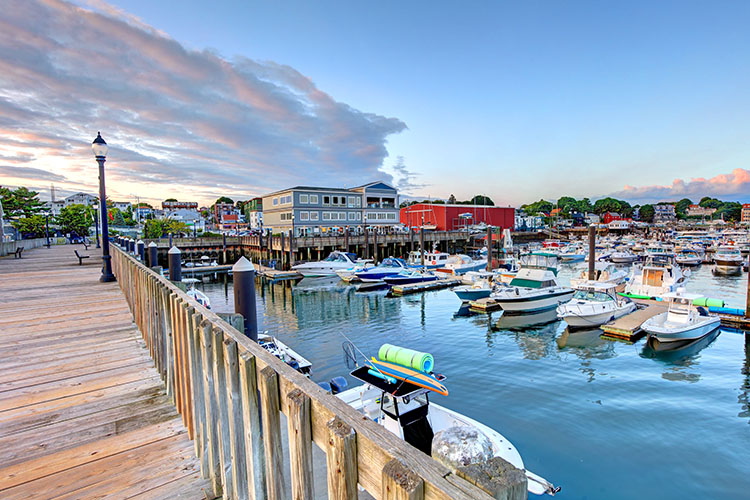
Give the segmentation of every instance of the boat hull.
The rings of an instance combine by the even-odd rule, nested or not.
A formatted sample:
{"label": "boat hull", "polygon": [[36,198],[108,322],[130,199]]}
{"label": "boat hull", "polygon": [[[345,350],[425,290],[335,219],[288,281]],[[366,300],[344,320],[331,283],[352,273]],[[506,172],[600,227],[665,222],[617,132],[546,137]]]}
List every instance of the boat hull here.
{"label": "boat hull", "polygon": [[673,342],[696,340],[705,336],[712,332],[720,326],[720,318],[716,317],[708,317],[704,320],[697,324],[689,325],[680,329],[659,326],[647,321],[642,325],[642,329],[648,333],[649,338],[654,338],[662,343]]}
{"label": "boat hull", "polygon": [[490,296],[502,307],[503,311],[520,313],[538,311],[555,308],[562,303],[567,302],[573,296],[574,292],[572,289],[557,290],[559,291],[537,293],[514,296],[508,293],[502,294],[495,294]]}
{"label": "boat hull", "polygon": [[453,290],[457,297],[463,301],[471,301],[489,297],[492,292],[491,289],[464,287],[458,287]]}
{"label": "boat hull", "polygon": [[435,281],[438,277],[434,276],[409,277],[390,276],[383,279],[388,285],[400,285],[418,283]]}
{"label": "boat hull", "polygon": [[619,318],[635,310],[636,306],[633,302],[627,306],[608,310],[600,313],[590,314],[577,314],[572,311],[566,311],[562,313],[558,308],[558,318],[563,320],[572,328],[581,328],[596,327]]}

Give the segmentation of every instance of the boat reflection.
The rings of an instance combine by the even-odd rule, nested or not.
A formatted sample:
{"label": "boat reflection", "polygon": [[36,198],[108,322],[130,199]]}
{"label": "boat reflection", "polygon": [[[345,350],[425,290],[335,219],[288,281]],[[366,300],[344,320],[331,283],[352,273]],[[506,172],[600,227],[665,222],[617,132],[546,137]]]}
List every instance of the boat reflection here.
{"label": "boat reflection", "polygon": [[640,355],[641,357],[653,359],[662,363],[668,367],[666,371],[662,373],[662,378],[672,381],[680,381],[694,383],[700,380],[700,374],[696,373],[691,373],[689,369],[698,365],[701,351],[710,345],[719,335],[722,329],[716,329],[711,333],[697,340],[676,346],[651,341],[647,341]]}
{"label": "boat reflection", "polygon": [[345,292],[351,289],[337,276],[327,277],[305,277],[298,281],[294,286],[295,293],[312,293],[322,291],[338,291]]}
{"label": "boat reflection", "polygon": [[554,308],[543,311],[525,314],[503,314],[495,324],[495,330],[514,330],[521,329],[525,330],[530,327],[539,326],[559,321],[557,317],[557,313]]}
{"label": "boat reflection", "polygon": [[571,353],[578,357],[581,361],[581,365],[579,369],[587,378],[587,382],[593,382],[596,377],[596,371],[592,365],[592,360],[599,359],[608,359],[616,356],[615,343],[601,338],[602,331],[598,328],[579,330],[571,330],[567,327],[563,332],[556,340],[557,346],[561,352]]}

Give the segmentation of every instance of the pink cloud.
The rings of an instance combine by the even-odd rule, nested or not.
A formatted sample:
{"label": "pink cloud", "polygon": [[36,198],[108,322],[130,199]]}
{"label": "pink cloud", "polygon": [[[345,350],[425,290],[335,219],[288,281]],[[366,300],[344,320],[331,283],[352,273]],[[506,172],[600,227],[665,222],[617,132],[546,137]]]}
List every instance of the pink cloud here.
{"label": "pink cloud", "polygon": [[681,198],[694,198],[699,199],[705,196],[739,198],[743,200],[750,198],[750,169],[735,168],[731,173],[717,175],[708,179],[702,177],[694,178],[688,181],[681,179],[674,179],[671,185],[633,186],[627,185],[620,191],[609,196],[624,198],[629,200],[646,201],[675,200]]}

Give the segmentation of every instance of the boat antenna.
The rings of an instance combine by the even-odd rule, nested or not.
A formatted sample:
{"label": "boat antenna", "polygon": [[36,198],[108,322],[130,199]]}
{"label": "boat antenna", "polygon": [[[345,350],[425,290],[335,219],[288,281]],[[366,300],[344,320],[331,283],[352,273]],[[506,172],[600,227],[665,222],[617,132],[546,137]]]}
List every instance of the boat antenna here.
{"label": "boat antenna", "polygon": [[[368,358],[367,357],[356,345],[353,341],[346,336],[347,335],[340,331],[338,333],[346,339],[352,346],[361,355],[365,361],[366,362]],[[386,376],[378,367],[373,364],[369,365],[382,375]],[[356,363],[356,358],[355,360],[355,365]],[[346,352],[346,347],[345,350]]]}

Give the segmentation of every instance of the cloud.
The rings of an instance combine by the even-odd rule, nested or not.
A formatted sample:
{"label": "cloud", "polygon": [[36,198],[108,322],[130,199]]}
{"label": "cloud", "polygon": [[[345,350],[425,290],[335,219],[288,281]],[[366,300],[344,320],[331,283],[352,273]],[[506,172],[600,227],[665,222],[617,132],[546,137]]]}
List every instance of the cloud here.
{"label": "cloud", "polygon": [[191,50],[132,16],[98,0],[89,1],[93,11],[59,0],[9,0],[0,19],[0,155],[22,161],[32,155],[40,169],[52,164],[72,180],[91,180],[93,160],[88,146],[99,129],[110,146],[107,164],[108,189],[127,196],[134,191],[159,197],[187,192],[208,200],[223,194],[250,196],[300,183],[347,186],[379,179],[391,182],[390,176],[381,170],[387,152],[386,137],[405,130],[406,125],[400,120],[358,110],[319,90],[311,79],[286,65],[240,57],[229,60],[213,52]]}
{"label": "cloud", "polygon": [[395,164],[390,167],[395,173],[395,177],[397,180],[395,187],[400,191],[405,192],[410,192],[416,189],[427,187],[429,185],[414,182],[418,174],[409,171],[402,156],[398,156]]}
{"label": "cloud", "polygon": [[640,187],[626,186],[621,191],[614,193],[610,196],[641,202],[651,202],[671,200],[677,200],[683,198],[689,198],[696,201],[705,196],[718,197],[729,197],[738,198],[746,202],[750,197],[750,169],[735,168],[731,173],[718,175],[708,179],[704,178],[694,178],[687,182],[681,179],[675,179],[670,186],[644,186]]}
{"label": "cloud", "polygon": [[30,167],[17,167],[4,165],[0,165],[0,176],[14,178],[39,180],[56,181],[65,181],[68,179],[65,176],[52,173],[41,169]]}

